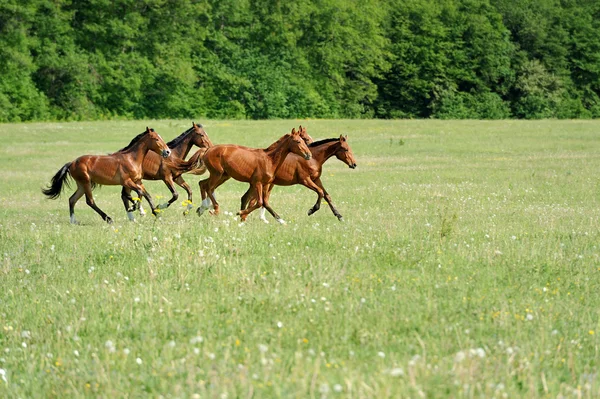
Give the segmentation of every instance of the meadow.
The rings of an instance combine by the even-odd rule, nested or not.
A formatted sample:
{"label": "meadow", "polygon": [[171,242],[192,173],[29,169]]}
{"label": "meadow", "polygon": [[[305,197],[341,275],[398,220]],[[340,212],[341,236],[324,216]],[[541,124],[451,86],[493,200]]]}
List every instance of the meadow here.
{"label": "meadow", "polygon": [[[0,131],[0,397],[260,398],[467,397],[599,397],[600,220],[600,121],[279,120],[273,121],[201,121],[213,142],[265,147],[301,123],[316,140],[347,134],[359,167],[353,171],[334,158],[325,163],[322,180],[346,222],[338,222],[324,202],[316,215],[306,216],[317,195],[300,186],[274,188],[270,203],[288,224],[262,223],[254,212],[242,226],[235,214],[246,185],[229,181],[217,191],[222,215],[182,216],[184,195],[158,219],[150,215],[129,223],[117,187],[101,187],[94,192],[96,203],[116,221],[108,226],[82,199],[74,210],[81,225],[69,225],[68,189],[58,201],[47,200],[40,191],[63,164],[83,154],[115,152],[150,125],[168,141],[191,126],[191,121],[138,121],[2,124]],[[170,195],[161,181],[145,183],[154,199]],[[198,176],[187,176],[199,205]]]}

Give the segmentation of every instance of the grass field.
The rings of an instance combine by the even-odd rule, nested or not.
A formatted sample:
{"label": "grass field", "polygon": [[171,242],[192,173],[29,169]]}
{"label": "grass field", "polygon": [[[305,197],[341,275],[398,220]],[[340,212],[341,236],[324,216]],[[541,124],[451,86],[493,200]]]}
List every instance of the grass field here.
{"label": "grass field", "polygon": [[[317,196],[301,186],[274,189],[271,204],[289,224],[263,224],[254,213],[242,227],[233,215],[183,217],[181,199],[157,220],[151,216],[128,223],[116,186],[95,190],[96,203],[116,221],[109,226],[81,200],[75,209],[80,226],[69,225],[67,192],[57,201],[46,200],[40,190],[63,164],[82,154],[115,152],[149,124],[168,141],[190,126],[190,121],[107,122],[0,125],[0,397],[163,397],[167,398],[372,397],[599,397],[600,273],[600,121],[305,121],[202,121],[213,142],[264,147],[301,123],[316,140],[347,134],[359,166],[355,171],[333,158],[325,164],[323,181],[346,222],[340,224],[324,203],[318,214],[306,216]],[[235,213],[246,186],[230,181],[216,191],[223,210]],[[154,197],[169,195],[163,182],[149,182],[146,187]],[[198,205],[198,176],[189,176]]]}

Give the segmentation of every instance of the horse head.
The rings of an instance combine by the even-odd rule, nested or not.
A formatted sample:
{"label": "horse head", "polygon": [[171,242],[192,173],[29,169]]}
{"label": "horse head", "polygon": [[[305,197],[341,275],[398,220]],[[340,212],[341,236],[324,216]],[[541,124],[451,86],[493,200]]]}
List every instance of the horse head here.
{"label": "horse head", "polygon": [[309,135],[308,134],[306,128],[300,125],[298,131],[301,137],[305,142],[308,146],[309,145],[314,142],[313,138]]}
{"label": "horse head", "polygon": [[351,148],[350,147],[347,140],[347,136],[340,135],[339,141],[340,145],[334,155],[340,160],[348,165],[352,169],[356,168],[357,165]]}
{"label": "horse head", "polygon": [[171,151],[160,135],[153,129],[146,127],[146,131],[149,142],[149,149],[160,155],[164,158],[168,158],[171,153]]}
{"label": "horse head", "polygon": [[302,138],[299,132],[297,132],[294,127],[291,133],[288,137],[288,140],[290,152],[292,152],[303,157],[308,160],[312,158],[312,154],[306,143]]}
{"label": "horse head", "polygon": [[209,148],[213,146],[211,141],[204,129],[202,125],[198,125],[192,122],[193,126],[193,133],[192,143],[200,148]]}

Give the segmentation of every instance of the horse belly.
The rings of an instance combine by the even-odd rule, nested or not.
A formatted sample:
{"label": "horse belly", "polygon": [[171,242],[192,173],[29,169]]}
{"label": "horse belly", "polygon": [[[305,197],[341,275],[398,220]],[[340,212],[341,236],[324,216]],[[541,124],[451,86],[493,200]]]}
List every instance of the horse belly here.
{"label": "horse belly", "polygon": [[88,168],[88,174],[92,182],[103,185],[120,185],[123,183],[122,174],[120,171],[120,164],[114,158],[103,156],[99,156],[92,160]]}

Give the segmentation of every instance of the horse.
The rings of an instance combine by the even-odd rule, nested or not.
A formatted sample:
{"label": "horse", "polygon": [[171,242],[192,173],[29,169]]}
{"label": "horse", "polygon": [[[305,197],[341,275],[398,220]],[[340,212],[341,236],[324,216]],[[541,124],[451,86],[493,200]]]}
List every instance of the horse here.
{"label": "horse", "polygon": [[[78,200],[85,194],[87,204],[93,209],[108,223],[112,223],[112,219],[96,205],[92,193],[93,188],[97,185],[121,185],[135,191],[140,198],[144,197],[148,201],[154,215],[156,215],[156,209],[152,200],[142,183],[143,172],[142,167],[143,160],[148,152],[152,151],[166,158],[170,155],[171,151],[158,133],[147,127],[145,131],[136,136],[126,147],[114,153],[107,155],[84,155],[64,165],[53,177],[49,186],[41,191],[50,199],[55,199],[60,196],[65,182],[69,185],[68,179],[69,175],[77,184],[77,190],[69,199],[70,220],[72,224],[77,224],[74,213],[74,207]],[[128,209],[124,201],[128,214],[133,211]]]}
{"label": "horse", "polygon": [[[277,171],[274,180],[266,187],[267,201],[269,197],[274,185],[285,186],[289,186],[297,184],[301,184],[317,193],[318,197],[317,201],[313,207],[307,212],[309,216],[319,210],[322,198],[325,198],[335,216],[342,222],[343,218],[333,204],[330,196],[325,189],[320,179],[322,172],[322,165],[330,158],[334,156],[346,164],[352,169],[355,169],[357,165],[352,151],[347,140],[347,136],[340,135],[340,137],[327,139],[311,143],[309,146],[312,156],[311,160],[307,160],[294,154],[288,154],[280,168]],[[244,210],[250,201],[255,201],[255,193],[250,189],[241,197],[241,209]],[[260,210],[260,219],[268,223],[264,215],[265,211],[262,207]]]}
{"label": "horse", "polygon": [[[307,145],[313,143],[313,139],[307,132],[306,127],[300,125],[297,132]],[[212,206],[212,202],[208,196],[202,201],[200,214],[204,212],[204,210],[208,209]],[[186,172],[190,174],[200,175],[206,172],[206,167],[202,164],[199,168]],[[199,182],[200,189],[202,193],[202,182]],[[261,208],[262,213],[264,208]]]}
{"label": "horse", "polygon": [[[194,144],[201,149],[206,149],[213,145],[202,125],[198,125],[192,122],[192,127],[188,129],[174,139],[167,143],[167,145],[171,151],[171,155],[168,159],[164,159],[152,152],[148,153],[143,162],[143,180],[162,180],[167,186],[172,195],[171,199],[167,202],[157,206],[158,209],[165,209],[178,199],[179,195],[175,189],[173,183],[176,183],[186,191],[188,195],[188,201],[187,208],[184,214],[187,214],[192,207],[192,191],[190,187],[183,179],[182,173],[191,172],[195,174],[202,174],[206,169],[202,170],[201,157],[205,151],[198,151],[191,157],[189,161],[184,161]],[[122,193],[122,199],[134,203],[129,188],[123,186]],[[139,210],[141,215],[145,215],[143,208],[139,202]]]}
{"label": "horse", "polygon": [[[266,149],[257,149],[234,145],[219,145],[209,148],[203,156],[203,162],[210,174],[209,178],[199,182],[203,198],[209,197],[213,205],[215,215],[219,214],[219,205],[214,197],[213,191],[230,178],[243,182],[247,182],[257,194],[257,200],[255,204],[247,209],[237,212],[243,223],[252,211],[263,206],[281,223],[286,223],[274,211],[269,205],[268,200],[264,201],[264,188],[271,183],[277,170],[281,165],[288,153],[292,152],[310,160],[312,154],[298,132],[293,128],[290,134],[286,134]],[[201,206],[196,210],[200,216],[206,209]]]}

